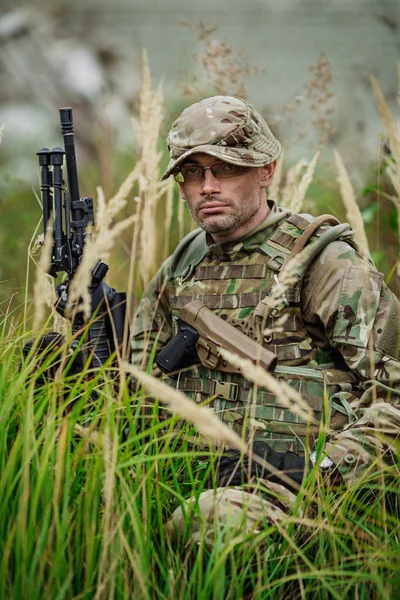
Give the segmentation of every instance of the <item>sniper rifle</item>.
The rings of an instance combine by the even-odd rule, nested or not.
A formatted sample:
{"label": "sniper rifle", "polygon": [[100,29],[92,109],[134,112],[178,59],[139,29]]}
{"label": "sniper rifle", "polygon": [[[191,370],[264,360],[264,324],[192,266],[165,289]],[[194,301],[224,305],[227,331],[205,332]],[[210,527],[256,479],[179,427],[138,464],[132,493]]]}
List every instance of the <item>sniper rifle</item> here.
{"label": "sniper rifle", "polygon": [[[88,227],[94,225],[93,199],[88,197],[80,197],[75,147],[72,108],[60,108],[60,122],[65,148],[56,147],[51,150],[43,148],[37,153],[41,170],[41,188],[44,236],[52,229],[53,242],[50,265],[48,272],[55,279],[61,271],[67,274],[67,278],[56,287],[58,298],[55,309],[65,318],[67,314],[68,295],[70,284],[81,261],[88,234]],[[103,281],[109,267],[100,259],[92,271],[89,288],[91,303],[92,318],[85,331],[85,340],[84,349],[89,353],[91,366],[96,369],[102,366],[118,346],[122,351],[126,318],[126,293],[117,292]],[[72,318],[72,329],[75,339],[73,346],[77,347],[79,343],[77,335],[85,329],[85,322],[83,313],[76,310]],[[67,172],[68,188],[65,187],[63,172],[64,156]],[[54,222],[50,228],[50,219]]]}

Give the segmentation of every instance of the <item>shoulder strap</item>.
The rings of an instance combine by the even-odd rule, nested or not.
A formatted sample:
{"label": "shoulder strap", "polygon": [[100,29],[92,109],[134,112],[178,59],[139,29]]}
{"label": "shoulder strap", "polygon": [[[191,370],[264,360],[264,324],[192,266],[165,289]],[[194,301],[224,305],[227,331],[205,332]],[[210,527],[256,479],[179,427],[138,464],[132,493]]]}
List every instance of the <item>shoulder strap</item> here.
{"label": "shoulder strap", "polygon": [[296,241],[292,250],[289,255],[287,261],[293,258],[302,251],[309,240],[312,236],[322,224],[326,224],[339,225],[340,221],[332,215],[325,214],[318,217],[312,222],[308,225],[300,237]]}
{"label": "shoulder strap", "polygon": [[268,267],[278,272],[282,269],[283,265],[303,250],[307,244],[311,249],[307,255],[307,261],[298,270],[298,274],[301,278],[311,262],[328,244],[337,239],[346,239],[354,247],[354,242],[351,238],[353,231],[347,223],[341,224],[337,218],[331,215],[327,214],[314,218],[309,215],[292,214],[282,222],[269,238],[264,241],[260,248],[263,253],[270,257]]}
{"label": "shoulder strap", "polygon": [[[296,272],[301,280],[313,260],[333,241],[340,240],[349,242],[352,235],[353,231],[348,223],[340,223],[331,227],[323,232],[317,239],[313,240],[311,244],[309,244],[307,254],[302,262],[296,269]],[[290,259],[299,254],[304,249],[305,243],[303,247],[299,244],[295,252],[291,253],[286,262]],[[354,247],[352,239],[350,244]]]}
{"label": "shoulder strap", "polygon": [[[274,264],[273,269],[278,271],[293,258],[300,253],[322,225],[330,225],[321,234],[308,245],[308,250],[304,261],[295,269],[300,281],[301,281],[307,269],[316,256],[330,243],[338,239],[344,239],[351,238],[353,231],[348,223],[341,223],[332,215],[326,214],[314,219],[311,223],[302,222],[300,228],[304,232],[296,238],[293,239],[289,247],[281,247],[281,252],[279,252],[279,245],[275,243],[269,247],[268,255],[272,257],[269,265]],[[269,315],[275,310],[277,315],[283,307],[288,304],[283,293],[281,306],[276,306],[268,295],[261,300],[254,311],[254,318],[258,318],[264,324]],[[291,217],[291,223],[298,225],[300,222]],[[268,248],[268,239],[264,244]],[[351,244],[354,246],[352,239]]]}

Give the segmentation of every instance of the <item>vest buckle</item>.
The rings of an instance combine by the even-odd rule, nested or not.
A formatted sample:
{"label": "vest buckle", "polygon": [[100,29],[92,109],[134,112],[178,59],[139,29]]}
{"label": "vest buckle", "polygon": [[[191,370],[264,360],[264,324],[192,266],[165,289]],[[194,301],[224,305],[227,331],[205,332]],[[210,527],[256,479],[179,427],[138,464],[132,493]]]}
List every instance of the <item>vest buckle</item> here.
{"label": "vest buckle", "polygon": [[223,398],[226,400],[233,401],[237,401],[239,385],[231,382],[224,382],[216,380],[213,380],[215,384],[214,394],[218,396],[216,397]]}

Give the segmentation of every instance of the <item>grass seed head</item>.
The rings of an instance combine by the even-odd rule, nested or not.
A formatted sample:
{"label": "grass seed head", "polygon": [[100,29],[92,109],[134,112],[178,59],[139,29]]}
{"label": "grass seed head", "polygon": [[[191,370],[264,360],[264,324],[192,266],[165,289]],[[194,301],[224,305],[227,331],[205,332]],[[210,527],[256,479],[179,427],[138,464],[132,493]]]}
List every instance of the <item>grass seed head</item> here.
{"label": "grass seed head", "polygon": [[390,150],[397,165],[400,165],[400,136],[388,105],[385,100],[378,82],[376,78],[372,75],[371,79],[372,85],[375,95],[377,101],[378,109],[381,115],[383,124],[388,141],[389,139]]}
{"label": "grass seed head", "polygon": [[347,220],[354,230],[354,238],[360,249],[364,253],[369,255],[369,247],[362,217],[348,173],[338,151],[334,150],[334,154],[337,170],[337,178],[340,188],[344,206],[345,206]]}
{"label": "grass seed head", "polygon": [[50,277],[48,274],[51,262],[51,256],[53,244],[53,233],[52,222],[49,221],[47,230],[42,247],[36,272],[36,280],[34,284],[33,296],[34,304],[34,311],[33,328],[37,331],[40,327],[45,317],[46,311],[46,307],[53,307],[56,300],[54,288],[50,281]]}
{"label": "grass seed head", "polygon": [[320,155],[319,150],[314,156],[312,160],[308,164],[305,172],[302,177],[300,182],[297,187],[293,190],[293,194],[289,202],[288,207],[291,211],[296,213],[300,211],[308,189],[312,181],[316,164]]}

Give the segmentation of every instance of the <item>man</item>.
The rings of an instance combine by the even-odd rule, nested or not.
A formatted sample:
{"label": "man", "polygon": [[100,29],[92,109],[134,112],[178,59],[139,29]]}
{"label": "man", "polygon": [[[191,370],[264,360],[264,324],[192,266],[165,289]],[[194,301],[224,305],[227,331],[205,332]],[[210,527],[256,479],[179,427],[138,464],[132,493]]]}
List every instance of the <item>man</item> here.
{"label": "man", "polygon": [[[350,485],[378,460],[392,460],[400,423],[400,305],[370,261],[356,247],[349,228],[330,219],[314,220],[308,215],[296,215],[267,199],[265,191],[271,183],[281,147],[262,117],[248,101],[228,96],[216,96],[197,103],[185,110],[174,123],[167,140],[171,160],[162,179],[174,175],[193,218],[200,228],[185,238],[149,284],[137,313],[132,342],[132,361],[143,366],[157,340],[157,353],[174,336],[173,319],[188,302],[199,299],[227,323],[249,323],[260,308],[265,309],[257,340],[278,356],[277,377],[293,386],[313,410],[315,424],[324,418],[324,397],[328,396],[329,410],[328,434],[322,455],[317,463],[325,475],[333,474]],[[217,475],[217,492],[210,490],[200,495],[198,505],[205,520],[223,519],[222,508],[210,518],[210,505],[224,507],[229,516],[247,506],[246,530],[250,531],[264,517],[276,518],[283,511],[273,502],[237,488],[237,484],[262,476],[264,484],[285,503],[293,503],[296,485],[309,466],[304,457],[309,455],[312,464],[316,462],[315,446],[320,426],[311,426],[283,405],[269,389],[254,388],[242,375],[226,373],[199,365],[182,373],[175,384],[197,402],[212,398],[211,404],[221,419],[241,435],[251,438],[254,451],[274,467],[275,477],[255,465],[243,464],[234,453],[223,455]],[[310,248],[308,263],[298,271],[298,279],[282,295],[282,301],[268,310],[268,297],[285,264],[303,244]],[[185,522],[180,508],[173,516],[174,526],[182,529]],[[276,471],[285,472],[290,480],[278,481]]]}

